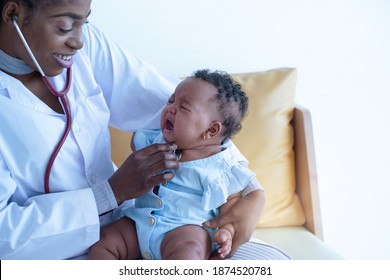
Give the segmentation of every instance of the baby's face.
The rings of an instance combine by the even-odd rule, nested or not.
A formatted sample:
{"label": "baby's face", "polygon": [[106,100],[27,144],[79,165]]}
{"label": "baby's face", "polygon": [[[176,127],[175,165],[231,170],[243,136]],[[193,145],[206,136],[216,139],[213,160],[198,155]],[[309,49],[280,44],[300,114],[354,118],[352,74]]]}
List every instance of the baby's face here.
{"label": "baby's face", "polygon": [[165,141],[169,143],[175,143],[179,149],[187,149],[200,146],[203,140],[203,133],[209,129],[211,122],[215,121],[220,119],[218,113],[217,102],[212,100],[217,94],[217,88],[213,85],[200,79],[190,78],[181,82],[177,87],[174,93],[169,99],[161,115],[161,128]]}

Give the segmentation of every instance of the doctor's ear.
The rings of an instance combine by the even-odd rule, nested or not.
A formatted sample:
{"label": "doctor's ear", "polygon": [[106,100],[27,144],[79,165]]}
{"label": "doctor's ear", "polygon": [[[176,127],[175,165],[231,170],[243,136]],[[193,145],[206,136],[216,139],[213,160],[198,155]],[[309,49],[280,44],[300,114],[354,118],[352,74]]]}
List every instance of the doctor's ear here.
{"label": "doctor's ear", "polygon": [[216,121],[212,122],[209,128],[206,132],[203,133],[203,138],[204,140],[212,138],[216,136],[219,136],[220,133],[222,133],[222,127],[223,127],[221,122],[219,121]]}
{"label": "doctor's ear", "polygon": [[13,25],[13,22],[15,19],[16,23],[19,19],[19,15],[21,11],[22,10],[20,5],[17,3],[13,1],[8,1],[4,6],[2,11],[1,12],[2,21],[6,22],[8,24]]}

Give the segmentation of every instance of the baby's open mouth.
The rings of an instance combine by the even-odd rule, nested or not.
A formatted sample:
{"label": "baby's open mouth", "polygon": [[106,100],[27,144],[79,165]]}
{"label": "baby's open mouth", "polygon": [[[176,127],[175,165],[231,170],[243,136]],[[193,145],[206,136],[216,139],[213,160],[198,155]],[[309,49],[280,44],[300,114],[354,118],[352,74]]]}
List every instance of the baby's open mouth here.
{"label": "baby's open mouth", "polygon": [[167,120],[166,119],[165,129],[170,130],[174,130],[174,126],[171,121]]}

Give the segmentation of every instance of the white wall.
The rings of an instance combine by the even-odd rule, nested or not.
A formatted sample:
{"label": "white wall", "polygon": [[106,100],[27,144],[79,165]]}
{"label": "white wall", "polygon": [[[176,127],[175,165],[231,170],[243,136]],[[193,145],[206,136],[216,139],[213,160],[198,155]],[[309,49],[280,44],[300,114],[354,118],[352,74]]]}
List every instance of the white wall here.
{"label": "white wall", "polygon": [[97,25],[132,53],[177,76],[185,76],[200,68],[222,69],[231,73],[257,71],[286,66],[298,68],[297,102],[310,109],[313,120],[321,203],[325,235],[325,241],[348,259],[390,259],[390,109],[390,3],[386,0],[355,1],[332,0],[268,0],[144,0],[109,1],[93,0],[91,22]]}

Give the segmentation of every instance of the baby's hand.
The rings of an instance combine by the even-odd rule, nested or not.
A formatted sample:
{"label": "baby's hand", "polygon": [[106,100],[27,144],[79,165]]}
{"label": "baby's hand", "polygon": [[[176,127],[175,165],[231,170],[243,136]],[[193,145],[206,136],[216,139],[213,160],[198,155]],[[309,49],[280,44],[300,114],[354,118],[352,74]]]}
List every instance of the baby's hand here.
{"label": "baby's hand", "polygon": [[214,243],[216,244],[220,244],[220,246],[217,251],[219,255],[219,257],[223,259],[224,258],[228,255],[231,250],[232,242],[232,233],[228,230],[223,228],[219,228],[214,234]]}

